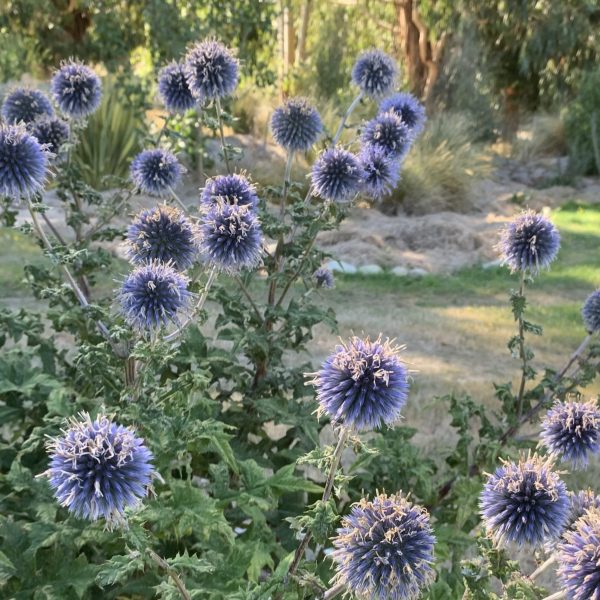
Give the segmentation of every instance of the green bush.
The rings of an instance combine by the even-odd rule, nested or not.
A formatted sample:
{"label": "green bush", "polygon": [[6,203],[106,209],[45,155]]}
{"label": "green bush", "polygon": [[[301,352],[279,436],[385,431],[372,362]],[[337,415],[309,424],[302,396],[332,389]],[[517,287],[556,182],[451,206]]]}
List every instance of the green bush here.
{"label": "green bush", "polygon": [[144,136],[143,126],[144,122],[143,112],[136,108],[118,92],[110,81],[105,81],[103,87],[103,98],[99,110],[90,118],[80,136],[80,141],[73,159],[79,167],[85,183],[97,189],[105,189],[111,186],[111,180],[127,177],[130,161],[141,148]]}
{"label": "green bush", "polygon": [[[593,174],[600,174],[600,69],[596,69],[583,78],[581,87],[577,96],[569,105],[564,118],[566,135],[568,142],[571,170],[578,174],[586,175]],[[596,123],[594,131],[594,119]]]}

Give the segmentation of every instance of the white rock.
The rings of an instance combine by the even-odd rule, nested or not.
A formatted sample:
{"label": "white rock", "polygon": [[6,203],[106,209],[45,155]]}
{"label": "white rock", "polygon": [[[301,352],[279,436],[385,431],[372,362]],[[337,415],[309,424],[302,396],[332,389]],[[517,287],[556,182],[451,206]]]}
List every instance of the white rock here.
{"label": "white rock", "polygon": [[425,269],[419,268],[411,268],[409,272],[408,271],[408,276],[418,278],[416,277],[421,277],[427,275],[428,273]]}
{"label": "white rock", "polygon": [[402,266],[395,266],[391,271],[391,273],[397,276],[407,276],[409,272],[409,271],[406,267]]}
{"label": "white rock", "polygon": [[496,268],[502,265],[502,259],[497,259],[495,260],[486,262],[481,265],[484,270],[486,270]]}
{"label": "white rock", "polygon": [[362,274],[368,275],[379,274],[383,272],[383,268],[378,265],[374,264],[369,264],[358,267],[358,272]]}
{"label": "white rock", "polygon": [[353,265],[344,261],[332,261],[327,262],[326,267],[333,272],[339,272],[347,274],[354,274],[357,272],[357,268]]}

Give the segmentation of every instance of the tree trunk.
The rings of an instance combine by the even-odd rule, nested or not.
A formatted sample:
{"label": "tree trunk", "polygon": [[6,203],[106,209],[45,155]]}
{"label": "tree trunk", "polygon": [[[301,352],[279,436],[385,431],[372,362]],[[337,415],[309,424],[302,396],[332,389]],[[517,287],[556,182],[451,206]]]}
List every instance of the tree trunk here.
{"label": "tree trunk", "polygon": [[312,0],[304,0],[301,10],[300,21],[300,30],[296,50],[296,64],[301,65],[304,61],[306,57],[306,45],[312,5]]}

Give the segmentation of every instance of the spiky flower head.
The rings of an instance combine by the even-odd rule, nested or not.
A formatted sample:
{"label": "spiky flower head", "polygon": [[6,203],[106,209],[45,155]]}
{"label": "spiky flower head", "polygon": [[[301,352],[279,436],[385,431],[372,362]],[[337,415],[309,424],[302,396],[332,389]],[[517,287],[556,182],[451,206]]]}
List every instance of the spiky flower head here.
{"label": "spiky flower head", "polygon": [[192,296],[187,288],[189,279],[174,269],[171,265],[156,261],[141,265],[134,269],[125,280],[119,294],[121,310],[127,322],[133,327],[147,331],[152,331],[172,323],[179,324],[179,314],[187,310]]}
{"label": "spiky flower head", "polygon": [[505,262],[509,265],[512,272],[521,271],[536,274],[543,268],[547,268],[556,257],[560,246],[560,234],[551,221],[543,215],[530,211],[525,211],[512,220],[502,232],[499,245],[500,250]]}
{"label": "spiky flower head", "polygon": [[334,580],[345,585],[346,589],[359,598],[367,600],[416,600],[436,577],[433,569],[435,540],[427,511],[423,508],[410,502],[402,494],[392,495],[380,494],[371,501],[363,499],[352,507],[350,514],[343,518],[333,542],[335,549],[331,556],[337,564]]}
{"label": "spiky flower head", "polygon": [[380,199],[390,193],[396,186],[400,178],[400,162],[387,154],[384,149],[376,146],[367,145],[361,152],[359,157],[364,173],[364,177],[362,185],[362,190],[365,195],[375,200]]}
{"label": "spiky flower head", "polygon": [[235,89],[238,82],[238,62],[229,49],[221,43],[215,40],[205,40],[192,46],[186,55],[184,65],[184,70],[190,90],[199,101],[212,100],[229,96]]}
{"label": "spiky flower head", "polygon": [[572,529],[578,519],[582,517],[589,509],[600,509],[600,497],[592,490],[588,488],[577,493],[570,493],[571,510],[568,523],[566,529]]}
{"label": "spiky flower head", "polygon": [[334,287],[334,276],[331,270],[325,267],[320,267],[313,273],[312,277],[315,283],[316,287],[320,288],[331,289]]}
{"label": "spiky flower head", "polygon": [[62,144],[68,140],[70,127],[67,122],[55,116],[43,117],[37,119],[31,124],[29,128],[33,136],[37,139],[39,143],[45,145],[52,154],[57,154]]}
{"label": "spiky flower head", "polygon": [[158,76],[158,85],[159,93],[164,104],[169,112],[182,114],[193,108],[197,105],[197,101],[191,92],[186,77],[183,64],[173,61],[160,70]]}
{"label": "spiky flower head", "polygon": [[390,339],[382,340],[381,336],[373,341],[354,336],[345,343],[337,345],[333,354],[328,357],[312,382],[316,389],[320,413],[326,413],[332,421],[360,431],[376,429],[384,425],[391,425],[399,419],[401,410],[406,402],[409,388],[408,371],[398,355],[401,348],[394,345]]}
{"label": "spiky flower head", "polygon": [[600,331],[600,288],[591,294],[586,300],[582,309],[582,315],[585,327],[588,332],[592,333]]}
{"label": "spiky flower head", "polygon": [[315,143],[323,128],[322,122],[318,112],[306,99],[297,97],[287,100],[283,106],[279,107],[274,111],[271,121],[271,129],[276,143],[289,151],[307,151]]}
{"label": "spiky flower head", "polygon": [[210,209],[219,201],[246,206],[255,209],[258,203],[258,199],[255,188],[245,176],[240,174],[229,174],[227,175],[220,175],[207,180],[201,195],[201,203],[206,209]]}
{"label": "spiky flower head", "polygon": [[335,147],[324,151],[314,164],[311,173],[312,188],[317,195],[326,200],[341,202],[351,199],[360,189],[363,180],[364,174],[358,157],[340,147]]}
{"label": "spiky flower head", "polygon": [[170,194],[171,189],[177,185],[181,177],[183,169],[175,156],[170,152],[160,148],[145,150],[140,153],[133,159],[130,169],[130,176],[135,186],[141,191],[148,194],[158,196],[166,196]]}
{"label": "spiky flower head", "polygon": [[6,95],[2,108],[2,116],[7,123],[12,124],[16,124],[22,122],[27,124],[42,116],[52,116],[54,112],[50,101],[46,95],[38,90],[26,88],[16,88]]}
{"label": "spiky flower head", "polygon": [[376,49],[372,49],[361,54],[355,63],[352,70],[352,81],[359,87],[362,92],[371,97],[378,98],[386,95],[391,92],[398,76],[398,68],[394,59],[385,53]]}
{"label": "spiky flower head", "polygon": [[497,544],[501,545],[512,542],[520,545],[527,544],[538,545],[556,538],[561,534],[568,520],[570,509],[569,497],[565,485],[553,468],[552,462],[536,455],[523,457],[519,462],[505,462],[488,478],[480,497],[480,509],[488,533]]}
{"label": "spiky flower head", "polygon": [[426,119],[425,107],[414,95],[404,92],[400,92],[392,95],[382,101],[379,107],[379,113],[385,113],[391,111],[401,118],[403,122],[409,129],[412,136],[415,137],[423,130]]}
{"label": "spiky flower head", "polygon": [[558,401],[548,412],[542,424],[542,432],[539,439],[546,447],[550,456],[569,463],[575,469],[587,467],[589,455],[600,452],[600,410],[595,402],[578,402],[572,401],[562,402]]}
{"label": "spiky flower head", "polygon": [[236,273],[243,269],[253,269],[260,263],[263,244],[263,236],[259,221],[250,205],[230,204],[219,199],[214,205],[204,216],[200,225],[201,233],[201,252],[206,262],[223,271],[231,273]]}
{"label": "spiky flower head", "polygon": [[402,160],[408,152],[413,141],[408,127],[403,123],[402,119],[393,112],[379,113],[375,118],[367,122],[362,133],[361,139],[364,144],[381,148],[390,158]]}
{"label": "spiky flower head", "polygon": [[565,532],[564,539],[558,546],[558,573],[563,589],[572,600],[600,600],[600,509],[591,508],[575,524],[573,529]]}
{"label": "spiky flower head", "polygon": [[162,205],[140,212],[129,227],[127,232],[128,252],[131,261],[136,264],[140,264],[155,260],[165,263],[171,263],[174,268],[181,271],[190,267],[195,260],[198,250],[197,233],[196,228],[184,214],[178,208]]}
{"label": "spiky flower head", "polygon": [[22,197],[29,197],[43,190],[48,173],[48,163],[49,155],[45,148],[27,131],[23,125],[0,125],[0,196],[6,196],[17,200]]}
{"label": "spiky flower head", "polygon": [[108,416],[100,415],[92,420],[88,413],[81,413],[78,418],[73,418],[61,437],[53,438],[47,444],[50,460],[49,469],[42,475],[47,477],[57,500],[77,517],[92,520],[105,519],[109,527],[125,523],[124,513],[127,508],[136,508],[152,489],[152,479],[157,476],[152,464],[153,456],[141,438],[137,437],[133,429],[116,424]]}
{"label": "spiky flower head", "polygon": [[87,117],[97,110],[100,104],[102,93],[102,86],[99,78],[93,70],[84,64],[76,61],[69,61],[64,63],[52,78],[51,87],[54,98],[60,109],[66,115],[76,118]]}

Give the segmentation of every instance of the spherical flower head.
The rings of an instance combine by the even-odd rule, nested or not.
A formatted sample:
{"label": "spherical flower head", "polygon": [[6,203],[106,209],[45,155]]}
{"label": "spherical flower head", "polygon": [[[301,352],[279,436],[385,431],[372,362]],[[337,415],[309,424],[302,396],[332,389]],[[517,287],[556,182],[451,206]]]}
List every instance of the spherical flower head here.
{"label": "spherical flower head", "polygon": [[70,61],[63,64],[52,78],[51,87],[54,98],[60,109],[64,114],[74,118],[84,118],[95,112],[100,105],[102,90],[100,79],[92,69],[80,62]]}
{"label": "spherical flower head", "polygon": [[324,151],[314,164],[311,173],[311,181],[314,192],[323,199],[338,202],[347,201],[360,191],[364,174],[358,157],[340,147],[335,147]]}
{"label": "spherical flower head", "polygon": [[383,148],[376,146],[368,146],[364,147],[359,156],[360,161],[364,172],[364,177],[362,185],[362,190],[365,195],[375,200],[378,200],[387,195],[396,187],[400,178],[400,161],[389,156]]}
{"label": "spherical flower head", "polygon": [[587,298],[582,309],[582,315],[585,327],[588,332],[592,333],[600,331],[600,289],[598,289]]}
{"label": "spherical flower head", "polygon": [[566,529],[572,529],[577,521],[590,509],[600,509],[600,497],[595,492],[588,488],[585,490],[581,490],[576,494],[570,494],[571,510],[568,523]]}
{"label": "spherical flower head", "polygon": [[258,199],[255,188],[245,176],[240,174],[230,174],[228,175],[220,175],[207,180],[201,195],[201,203],[206,209],[210,209],[219,201],[245,206],[255,209],[258,203]]}
{"label": "spherical flower head", "polygon": [[238,80],[238,62],[230,50],[221,43],[215,40],[206,40],[193,45],[185,56],[184,70],[189,87],[192,93],[199,101],[210,100],[230,96],[237,86]]}
{"label": "spherical flower head", "polygon": [[565,485],[557,473],[553,471],[551,462],[536,455],[522,458],[518,463],[506,462],[489,476],[480,497],[480,508],[487,531],[497,544],[502,545],[509,543],[538,545],[556,538],[561,534],[568,520],[570,509],[570,501]]}
{"label": "spherical flower head", "polygon": [[127,230],[128,251],[129,257],[134,264],[140,264],[156,260],[165,263],[170,263],[176,269],[181,271],[187,269],[193,264],[198,252],[197,233],[196,228],[179,209],[163,205],[148,210],[144,210],[137,216]]}
{"label": "spherical flower head", "polygon": [[183,169],[175,156],[171,152],[158,148],[156,149],[144,150],[133,159],[130,169],[130,176],[135,186],[141,191],[148,194],[156,196],[166,196],[171,193],[171,189],[177,185],[181,177]]}
{"label": "spherical flower head", "polygon": [[50,101],[45,94],[37,90],[25,88],[17,88],[8,93],[4,101],[2,108],[2,116],[7,123],[14,124],[22,122],[27,124],[42,116],[52,116],[54,112]]}
{"label": "spherical flower head", "polygon": [[171,323],[179,324],[178,314],[188,309],[192,294],[187,290],[188,278],[174,269],[171,265],[155,261],[140,266],[133,270],[125,280],[119,294],[121,310],[129,325],[143,331],[152,331]]}
{"label": "spherical flower head", "polygon": [[43,190],[48,173],[49,154],[43,146],[21,125],[0,125],[0,196],[6,196],[17,200],[22,197],[30,197]]}
{"label": "spherical flower head", "polygon": [[374,600],[416,600],[436,577],[433,569],[435,540],[427,511],[422,507],[412,504],[400,494],[388,496],[382,493],[371,501],[363,499],[352,507],[350,514],[343,518],[338,534],[333,541],[335,549],[332,556],[336,564],[335,582],[344,584],[347,589],[359,598]]}
{"label": "spherical flower head", "polygon": [[312,277],[315,283],[316,287],[320,288],[331,289],[334,287],[334,278],[333,274],[331,270],[325,267],[320,267],[313,273]]}
{"label": "spherical flower head", "polygon": [[175,113],[182,114],[196,106],[197,102],[190,89],[186,77],[182,63],[172,62],[160,70],[158,77],[158,85],[159,93],[164,104],[168,111]]}
{"label": "spherical flower head", "polygon": [[412,136],[415,137],[423,130],[426,119],[425,107],[414,95],[404,92],[400,92],[392,95],[382,101],[379,108],[379,113],[385,113],[391,111],[401,118],[403,122],[409,129]]}
{"label": "spherical flower head", "polygon": [[361,138],[364,144],[377,147],[381,149],[391,158],[399,160],[403,159],[408,152],[413,141],[408,127],[403,123],[402,119],[393,112],[388,112],[379,114],[365,125]]}
{"label": "spherical flower head", "polygon": [[359,431],[376,429],[385,424],[389,426],[399,419],[401,410],[406,402],[409,388],[407,369],[400,359],[399,354],[400,348],[396,346],[387,338],[384,342],[380,335],[376,340],[362,339],[355,336],[346,342],[336,346],[334,353],[328,357],[312,382],[316,389],[320,413],[325,413],[335,422]]}
{"label": "spherical flower head", "polygon": [[204,215],[201,225],[201,252],[206,262],[223,271],[234,274],[244,269],[253,269],[260,263],[263,244],[263,234],[257,217],[250,205],[231,204],[223,201],[219,201]]}
{"label": "spherical flower head", "polygon": [[81,413],[78,419],[72,419],[61,437],[51,439],[47,445],[50,456],[50,467],[43,475],[48,477],[56,499],[77,517],[92,520],[105,519],[109,527],[125,523],[124,513],[126,508],[136,508],[152,489],[152,480],[156,475],[151,461],[153,457],[141,438],[137,437],[132,429],[113,423],[108,417],[101,415],[94,420],[86,413]]}
{"label": "spherical flower head", "polygon": [[501,235],[499,247],[505,261],[510,267],[512,272],[521,271],[536,274],[543,268],[547,268],[556,257],[560,246],[560,234],[551,221],[544,216],[531,211],[525,211],[512,220],[504,230]]}
{"label": "spherical flower head", "polygon": [[360,89],[365,94],[374,98],[378,98],[389,94],[392,90],[398,76],[398,68],[394,59],[385,53],[377,49],[373,49],[365,52],[358,58],[353,67],[352,72],[352,80]]}
{"label": "spherical flower head", "polygon": [[49,117],[42,117],[35,120],[30,126],[30,130],[33,136],[37,139],[39,143],[45,145],[52,154],[57,154],[62,144],[67,141],[69,134],[69,126],[67,122],[55,116]]}
{"label": "spherical flower head", "polygon": [[558,573],[563,589],[572,600],[599,600],[600,593],[600,509],[591,508],[574,524],[574,529],[564,533],[564,540],[558,546]]}
{"label": "spherical flower head", "polygon": [[271,121],[271,129],[276,143],[289,151],[296,151],[303,152],[309,150],[318,138],[323,128],[322,122],[318,112],[305,98],[290,98],[285,104],[274,111]]}
{"label": "spherical flower head", "polygon": [[600,410],[595,402],[570,402],[556,402],[548,412],[542,424],[541,442],[546,446],[549,455],[569,463],[575,469],[587,467],[589,455],[600,452]]}

